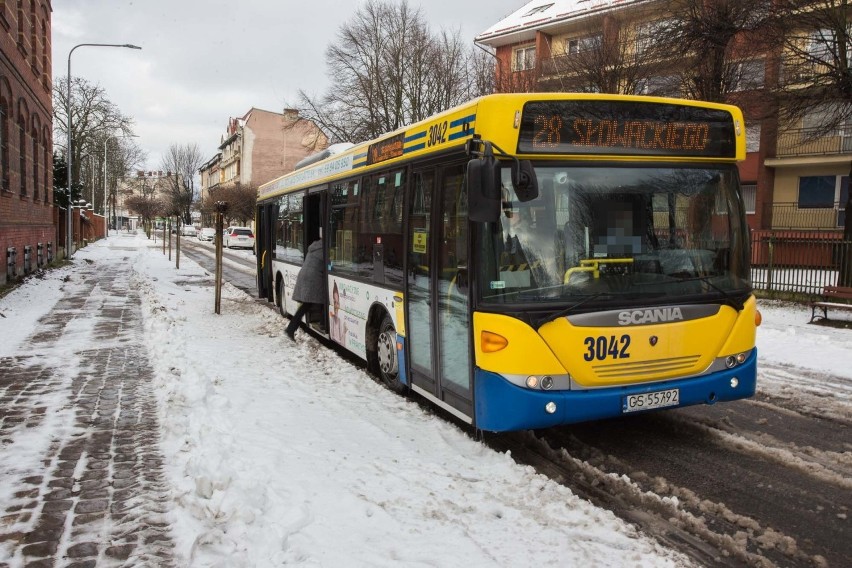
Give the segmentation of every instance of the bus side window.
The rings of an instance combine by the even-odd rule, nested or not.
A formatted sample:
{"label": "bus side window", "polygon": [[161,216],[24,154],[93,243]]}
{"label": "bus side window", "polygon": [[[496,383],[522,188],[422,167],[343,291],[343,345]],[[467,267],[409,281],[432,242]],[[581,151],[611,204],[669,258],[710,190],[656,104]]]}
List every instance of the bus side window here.
{"label": "bus side window", "polygon": [[357,239],[359,223],[358,207],[359,179],[335,183],[331,189],[331,207],[329,245],[329,253],[332,264],[332,271],[355,274],[353,245]]}

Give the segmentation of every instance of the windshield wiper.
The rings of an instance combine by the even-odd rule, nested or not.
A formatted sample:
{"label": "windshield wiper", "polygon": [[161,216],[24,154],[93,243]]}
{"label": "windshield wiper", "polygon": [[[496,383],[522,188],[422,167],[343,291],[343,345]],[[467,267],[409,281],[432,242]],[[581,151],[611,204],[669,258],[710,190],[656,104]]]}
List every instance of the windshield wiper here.
{"label": "windshield wiper", "polygon": [[550,314],[532,322],[536,329],[549,322],[569,314],[570,313],[582,305],[604,296],[608,298],[614,297],[608,292],[599,292],[590,295],[573,304],[568,307],[551,314]]}
{"label": "windshield wiper", "polygon": [[711,280],[712,276],[697,276],[683,279],[676,279],[670,282],[690,282],[697,281],[705,283],[719,293],[724,299],[726,304],[731,306],[739,311],[743,309],[745,301],[731,294],[731,292],[724,289],[715,284]]}

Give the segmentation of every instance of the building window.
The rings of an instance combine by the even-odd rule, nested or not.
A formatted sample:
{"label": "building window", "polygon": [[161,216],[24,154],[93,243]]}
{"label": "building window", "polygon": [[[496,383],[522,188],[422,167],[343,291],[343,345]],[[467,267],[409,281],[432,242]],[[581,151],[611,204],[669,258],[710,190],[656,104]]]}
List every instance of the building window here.
{"label": "building window", "polygon": [[27,193],[26,156],[26,130],[22,119],[19,123],[19,168],[20,190],[20,195],[25,197]]}
{"label": "building window", "polygon": [[836,42],[833,31],[826,29],[822,29],[811,32],[808,42],[808,55],[811,61],[816,61],[824,63],[830,63],[834,55]]}
{"label": "building window", "polygon": [[513,71],[520,71],[531,70],[535,68],[536,60],[536,50],[535,46],[526,46],[514,50],[513,55]]}
{"label": "building window", "polygon": [[37,132],[33,132],[32,139],[32,174],[33,196],[34,203],[39,198],[38,186],[39,180],[38,176],[39,164],[38,139]]}
{"label": "building window", "polygon": [[763,59],[754,59],[752,60],[742,61],[734,65],[733,69],[732,86],[732,90],[737,91],[744,91],[760,89],[764,86],[765,74],[765,65]]}
{"label": "building window", "polygon": [[43,160],[44,166],[42,171],[43,175],[44,203],[50,203],[51,193],[50,189],[51,187],[50,176],[52,169],[49,165],[51,162],[51,157],[48,149],[49,145],[47,142],[47,138],[45,138],[45,144],[43,144]]}
{"label": "building window", "polygon": [[568,40],[565,46],[565,55],[576,55],[582,52],[592,50],[599,49],[602,44],[602,37],[600,34],[583,38],[577,38]]}
{"label": "building window", "polygon": [[2,191],[9,191],[9,163],[8,140],[8,113],[5,101],[0,101],[0,174],[2,177]]}
{"label": "building window", "polygon": [[36,0],[30,0],[30,47],[31,65],[34,71],[38,74],[38,61],[37,36]]}
{"label": "building window", "polygon": [[542,13],[546,11],[555,4],[551,3],[547,4],[541,6],[535,7],[521,17],[526,17]]}
{"label": "building window", "polygon": [[42,62],[41,66],[43,76],[46,80],[49,67],[48,62],[48,53],[47,44],[48,46],[46,26],[44,19],[41,22],[41,40],[42,56],[41,54]]}
{"label": "building window", "polygon": [[849,197],[850,176],[842,176],[840,181],[839,202],[837,220],[837,227],[845,227],[846,204],[848,203]]}
{"label": "building window", "polygon": [[22,50],[24,47],[24,17],[23,0],[17,0],[17,41],[18,45]]}
{"label": "building window", "polygon": [[756,202],[757,184],[743,184],[741,187],[742,195],[746,214],[754,214],[756,211]]}
{"label": "building window", "polygon": [[807,176],[805,177],[800,177],[799,186],[798,207],[802,209],[813,208],[832,208],[835,202],[836,176]]}
{"label": "building window", "polygon": [[635,49],[636,55],[640,55],[649,52],[651,48],[658,40],[661,33],[671,26],[670,20],[657,20],[659,21],[647,22],[637,25],[635,39]]}
{"label": "building window", "polygon": [[676,97],[680,95],[680,77],[673,75],[671,76],[658,76],[641,79],[637,82],[637,94],[660,96]]}

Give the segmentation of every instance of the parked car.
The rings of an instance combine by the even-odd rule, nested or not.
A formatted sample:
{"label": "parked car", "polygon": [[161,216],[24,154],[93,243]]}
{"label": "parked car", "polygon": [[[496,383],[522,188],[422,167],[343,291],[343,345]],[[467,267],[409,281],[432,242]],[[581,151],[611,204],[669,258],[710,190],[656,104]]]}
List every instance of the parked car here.
{"label": "parked car", "polygon": [[207,227],[203,227],[198,233],[197,238],[202,241],[212,241],[215,239],[216,231],[214,228]]}
{"label": "parked car", "polygon": [[247,227],[228,227],[224,232],[223,246],[229,248],[234,248],[238,247],[245,248],[254,248],[255,238],[251,229]]}
{"label": "parked car", "polygon": [[188,236],[193,237],[197,235],[197,231],[195,227],[192,225],[183,225],[181,229],[181,235],[184,236]]}

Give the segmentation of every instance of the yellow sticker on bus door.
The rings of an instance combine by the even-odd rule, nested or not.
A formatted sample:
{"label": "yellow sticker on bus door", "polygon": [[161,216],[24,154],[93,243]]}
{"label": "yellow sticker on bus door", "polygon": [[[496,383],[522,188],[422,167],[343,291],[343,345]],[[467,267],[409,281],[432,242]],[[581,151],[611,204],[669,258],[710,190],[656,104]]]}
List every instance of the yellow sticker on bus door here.
{"label": "yellow sticker on bus door", "polygon": [[414,229],[412,237],[412,252],[416,253],[425,254],[427,251],[427,239],[428,231],[425,229]]}

